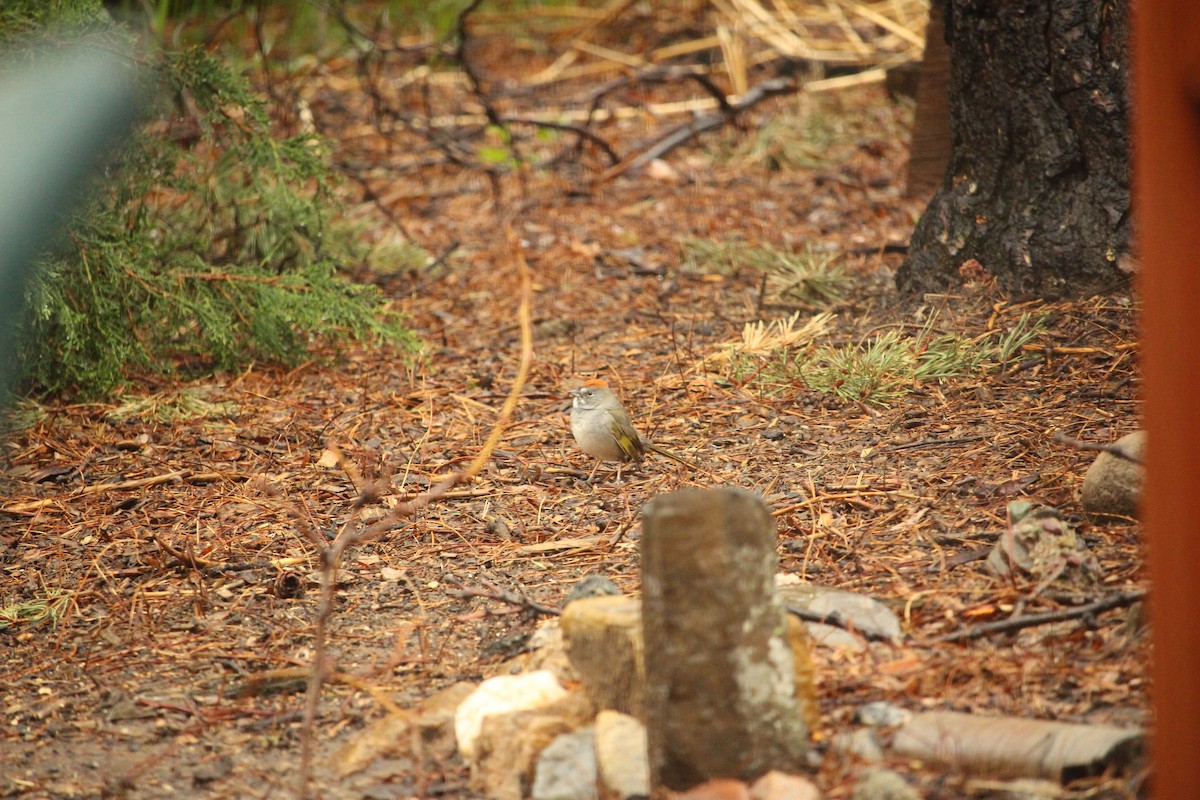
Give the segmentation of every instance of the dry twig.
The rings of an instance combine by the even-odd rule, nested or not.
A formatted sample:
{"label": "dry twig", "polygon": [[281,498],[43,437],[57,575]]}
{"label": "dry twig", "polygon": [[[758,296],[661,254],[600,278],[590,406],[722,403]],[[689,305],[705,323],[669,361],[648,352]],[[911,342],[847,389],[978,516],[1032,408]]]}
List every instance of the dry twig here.
{"label": "dry twig", "polygon": [[495,600],[542,614],[556,616],[561,614],[560,609],[544,605],[528,599],[523,596],[485,581],[484,588],[476,588],[465,585],[457,576],[448,575],[443,578],[443,582],[457,588],[446,593],[462,598],[476,597]]}
{"label": "dry twig", "polygon": [[106,492],[145,488],[158,485],[176,482],[202,483],[218,480],[225,476],[217,472],[194,472],[186,468],[166,473],[124,481],[94,484],[80,488],[66,497],[47,498],[4,506],[0,511],[11,514],[27,514],[72,498]]}
{"label": "dry twig", "polygon": [[1142,460],[1119,445],[1088,442],[1071,437],[1059,432],[1055,432],[1052,438],[1056,441],[1081,450],[1104,452],[1137,465],[1143,465]]}
{"label": "dry twig", "polygon": [[862,629],[837,611],[832,611],[827,613],[813,612],[788,605],[785,610],[802,621],[827,625],[841,629],[870,641],[895,643],[894,639],[881,632]]}
{"label": "dry twig", "polygon": [[[312,770],[314,728],[322,681],[328,672],[326,646],[328,626],[333,608],[338,565],[345,550],[378,540],[420,510],[445,496],[457,485],[477,476],[491,457],[519,402],[533,358],[531,301],[532,295],[531,276],[512,226],[506,226],[506,237],[521,279],[521,295],[518,308],[518,317],[522,346],[516,378],[488,438],[473,461],[465,469],[451,474],[439,483],[408,501],[397,504],[387,515],[370,525],[355,529],[353,519],[349,520],[332,542],[327,542],[293,503],[286,504],[290,515],[295,519],[305,537],[317,548],[321,562],[321,590],[314,636],[314,655],[308,678],[308,686],[301,738],[301,759],[298,795],[303,798],[308,796]],[[342,469],[352,476],[357,474],[335,447]]]}
{"label": "dry twig", "polygon": [[1135,590],[1116,594],[1095,602],[1058,611],[1017,617],[996,622],[983,624],[924,640],[918,643],[925,644],[952,642],[963,642],[981,638],[997,633],[1004,633],[1052,623],[1088,617],[1112,609],[1130,606],[1143,600],[1147,594],[1145,590]]}
{"label": "dry twig", "polygon": [[734,102],[728,104],[730,110],[706,115],[682,124],[664,134],[652,145],[636,155],[629,156],[600,175],[595,183],[605,183],[632,169],[637,169],[662,156],[700,133],[715,129],[742,112],[773,96],[794,93],[801,87],[794,79],[776,78],[764,82],[752,88]]}

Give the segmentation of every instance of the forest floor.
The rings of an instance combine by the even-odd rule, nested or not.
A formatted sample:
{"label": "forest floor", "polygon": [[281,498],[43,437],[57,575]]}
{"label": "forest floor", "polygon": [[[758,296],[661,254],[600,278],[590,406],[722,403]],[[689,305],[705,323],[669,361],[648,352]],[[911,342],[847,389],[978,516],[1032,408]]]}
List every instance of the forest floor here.
{"label": "forest floor", "polygon": [[[542,615],[458,589],[498,587],[553,607],[582,575],[604,573],[628,594],[639,592],[640,507],[656,495],[684,486],[738,486],[760,494],[776,513],[781,572],[878,598],[900,615],[908,641],[854,653],[815,648],[822,717],[813,737],[825,759],[814,779],[828,798],[847,798],[861,764],[823,748],[865,702],[1046,719],[1147,727],[1149,636],[1126,611],[952,643],[928,641],[945,633],[1145,587],[1143,553],[1137,524],[1092,524],[1080,516],[1079,486],[1093,455],[1055,442],[1054,433],[1105,443],[1139,427],[1135,298],[1128,293],[1059,302],[1007,297],[982,281],[941,296],[899,297],[890,278],[903,256],[883,249],[906,241],[923,202],[902,196],[911,108],[875,84],[812,96],[776,96],[664,156],[664,163],[597,182],[603,154],[590,144],[572,154],[572,133],[524,138],[526,159],[565,152],[555,168],[520,167],[496,179],[445,159],[451,145],[378,130],[370,108],[380,95],[348,61],[331,60],[296,89],[349,172],[360,211],[378,241],[410,239],[445,259],[432,268],[372,275],[428,346],[416,363],[385,349],[356,348],[288,370],[262,366],[184,386],[143,386],[108,404],[49,404],[5,440],[0,528],[0,608],[40,602],[56,611],[54,622],[0,621],[1,797],[293,797],[301,749],[304,681],[253,681],[312,663],[320,561],[298,518],[325,535],[425,488],[478,454],[517,375],[521,273],[505,228],[510,225],[531,274],[535,358],[512,419],[481,475],[343,558],[330,626],[329,659],[353,680],[326,683],[317,714],[315,786],[320,797],[477,796],[461,760],[393,759],[353,778],[335,778],[330,760],[340,745],[386,712],[379,696],[405,707],[454,682],[488,676],[523,648]],[[854,287],[840,300],[794,310],[837,314],[815,345],[863,343],[886,331],[954,333],[970,339],[1011,328],[1027,313],[1042,321],[1039,333],[1006,366],[906,386],[885,405],[821,392],[720,360],[750,321],[786,318],[794,308],[763,293],[763,275],[749,265],[716,271],[688,256],[691,240],[838,253]],[[1019,497],[1057,508],[1073,521],[1104,572],[1090,593],[1035,592],[1036,579],[995,580],[980,559],[1006,525],[1006,504]],[[567,390],[594,376],[614,384],[646,435],[698,464],[694,473],[662,459],[586,484],[591,461],[571,445]],[[624,154],[663,122],[641,112],[597,125],[596,132]],[[908,763],[897,765],[927,797],[965,797],[963,777]],[[771,127],[802,131],[812,148],[802,164],[769,152]],[[475,53],[490,71],[533,72],[494,44]],[[704,91],[677,83],[624,91],[639,102]],[[356,507],[364,482],[384,478],[381,504]],[[550,103],[545,94],[512,92],[511,111]],[[460,86],[446,107],[467,107]],[[555,101],[588,85],[559,86]],[[1123,797],[1120,780],[1098,786]]]}

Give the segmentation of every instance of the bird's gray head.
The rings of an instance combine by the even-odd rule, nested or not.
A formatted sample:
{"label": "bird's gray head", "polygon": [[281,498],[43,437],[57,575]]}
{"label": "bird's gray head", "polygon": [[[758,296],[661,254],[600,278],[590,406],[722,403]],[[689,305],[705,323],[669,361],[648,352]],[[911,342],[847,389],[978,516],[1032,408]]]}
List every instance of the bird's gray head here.
{"label": "bird's gray head", "polygon": [[606,382],[602,380],[596,379],[587,381],[581,386],[569,392],[573,399],[572,405],[573,409],[588,410],[603,407],[612,394]]}

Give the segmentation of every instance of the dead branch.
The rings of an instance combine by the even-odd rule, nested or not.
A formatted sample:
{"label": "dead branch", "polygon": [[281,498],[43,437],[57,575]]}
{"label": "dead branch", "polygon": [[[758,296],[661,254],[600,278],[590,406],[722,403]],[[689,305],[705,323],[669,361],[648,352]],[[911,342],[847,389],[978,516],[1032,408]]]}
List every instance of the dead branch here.
{"label": "dead branch", "polygon": [[1143,465],[1143,460],[1116,444],[1094,443],[1076,439],[1060,432],[1055,432],[1052,437],[1057,442],[1082,450],[1104,452],[1137,465]]}
{"label": "dead branch", "polygon": [[694,80],[712,95],[719,108],[726,114],[734,114],[738,110],[731,104],[723,91],[718,87],[701,67],[680,65],[670,66],[654,64],[637,71],[628,72],[588,91],[578,102],[589,108],[589,121],[593,118],[602,100],[609,95],[621,89],[640,83],[665,83],[688,79]]}
{"label": "dead branch", "polygon": [[830,494],[819,493],[814,497],[772,510],[772,515],[777,517],[826,502],[856,502],[862,504],[866,502],[862,499],[869,496],[888,497],[895,495],[895,491],[887,491],[872,490],[866,491],[834,493]]}
{"label": "dead branch", "polygon": [[172,546],[161,538],[155,533],[150,534],[153,539],[160,547],[164,551],[182,565],[202,572],[211,570],[213,567],[218,566],[215,562],[211,562],[201,558],[189,552],[182,552]]}
{"label": "dead branch", "polygon": [[590,141],[602,150],[612,165],[620,162],[620,156],[606,140],[584,127],[573,124],[543,120],[534,117],[507,115],[502,118],[506,123],[530,125],[535,127],[574,133],[578,138]]}
{"label": "dead branch", "polygon": [[[481,497],[486,497],[494,494],[494,490],[482,487],[473,487],[453,490],[445,492],[442,496],[443,499],[465,499]],[[409,495],[401,498],[401,502],[407,502],[415,499],[418,495]]]}
{"label": "dead branch", "polygon": [[980,441],[985,437],[977,435],[973,436],[945,438],[940,439],[936,438],[925,439],[918,441],[894,445],[887,448],[890,451],[897,451],[930,447],[931,448],[939,448],[945,446],[969,443]]}
{"label": "dead branch", "polygon": [[110,491],[142,488],[172,482],[202,482],[221,479],[222,474],[217,472],[202,472],[198,473],[185,469],[173,472],[155,476],[112,483],[97,484],[80,489],[77,493],[81,495]]}
{"label": "dead branch", "polygon": [[421,268],[427,274],[432,272],[445,263],[453,253],[457,251],[461,246],[461,242],[456,240],[447,245],[441,254],[428,264]]}
{"label": "dead branch", "polygon": [[[491,98],[484,89],[477,71],[467,55],[467,50],[469,39],[467,23],[469,17],[481,4],[483,0],[473,0],[460,11],[456,19],[456,28],[458,40],[453,56],[467,78],[472,93],[483,108],[489,124],[504,131],[508,130],[503,118],[496,108]],[[517,167],[515,172],[521,182],[522,190],[526,188],[523,168],[525,160],[513,137],[508,136],[506,142],[510,154]],[[494,168],[487,168],[485,172],[491,184],[495,205],[499,207],[501,196],[498,174]]]}
{"label": "dead branch", "polygon": [[693,66],[670,66],[656,65],[634,74],[630,82],[651,83],[667,83],[677,81],[681,79],[692,80],[702,87],[716,102],[721,112],[726,115],[734,115],[741,109],[730,103],[725,93],[712,79],[706,70]]}
{"label": "dead branch", "polygon": [[190,470],[185,469],[148,477],[117,482],[95,484],[81,488],[64,498],[47,498],[4,506],[0,511],[12,514],[26,514],[50,506],[67,499],[105,492],[144,488],[167,483],[182,482],[201,483],[220,479],[225,476],[217,472],[194,472]]}
{"label": "dead branch", "polygon": [[862,629],[846,618],[840,612],[834,611],[824,613],[814,612],[788,605],[785,610],[802,621],[827,625],[841,629],[870,641],[895,643],[894,639],[881,632]]}
{"label": "dead branch", "polygon": [[1058,611],[1017,617],[996,622],[983,624],[917,642],[923,644],[970,641],[997,633],[1010,632],[1032,627],[1080,618],[1085,618],[1112,609],[1130,606],[1146,598],[1147,590],[1136,590],[1116,594],[1095,602]]}
{"label": "dead branch", "polygon": [[741,112],[772,96],[794,93],[801,88],[796,81],[788,78],[776,78],[764,82],[750,89],[735,102],[728,104],[729,110],[708,114],[682,124],[664,134],[659,140],[640,153],[627,157],[599,176],[597,184],[606,182],[630,170],[639,168],[669,152],[698,134],[718,128]]}
{"label": "dead branch", "polygon": [[445,575],[441,582],[458,588],[445,592],[458,598],[467,598],[476,597],[494,600],[518,607],[525,608],[540,614],[559,616],[562,610],[538,603],[487,581],[481,581],[483,588],[470,587],[465,584],[455,575]]}

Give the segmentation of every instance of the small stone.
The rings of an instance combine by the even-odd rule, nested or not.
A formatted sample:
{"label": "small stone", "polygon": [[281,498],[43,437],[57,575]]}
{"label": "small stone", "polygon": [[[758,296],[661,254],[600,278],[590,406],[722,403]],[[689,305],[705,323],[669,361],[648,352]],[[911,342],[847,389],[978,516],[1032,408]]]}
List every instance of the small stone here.
{"label": "small stone", "polygon": [[621,594],[619,587],[609,577],[596,573],[585,576],[572,586],[564,601],[564,607],[577,600],[602,596],[613,596]]}
{"label": "small stone", "polygon": [[542,752],[537,763],[531,795],[534,800],[592,800],[597,797],[597,764],[595,750],[595,733],[593,729],[588,728],[558,736]]}
{"label": "small stone", "polygon": [[550,744],[560,736],[583,729],[594,716],[594,709],[583,693],[576,690],[553,704],[517,712],[486,716],[477,743],[478,752],[472,773],[472,786],[491,800],[521,800],[527,796],[534,781],[539,757]]}
{"label": "small stone", "polygon": [[752,800],[820,800],[820,792],[812,782],[803,777],[773,770],[760,777],[750,788],[750,793]]}
{"label": "small stone", "polygon": [[[419,704],[416,708],[416,728],[419,734],[421,751],[427,756],[442,760],[450,758],[457,748],[455,725],[457,708],[479,685],[472,682],[461,682],[436,693]],[[397,752],[408,752],[402,748]]]}
{"label": "small stone", "polygon": [[902,776],[891,770],[879,768],[868,768],[859,778],[854,788],[851,796],[852,800],[921,800],[920,795]]}
{"label": "small stone", "polygon": [[751,800],[749,788],[746,784],[740,781],[726,778],[715,778],[672,796],[676,800]]}
{"label": "small stone", "polygon": [[541,621],[529,638],[527,647],[531,650],[536,650],[546,648],[563,648],[561,628],[559,621],[555,618]]}
{"label": "small stone", "polygon": [[650,781],[646,729],[635,717],[609,710],[602,710],[597,716],[595,724],[595,748],[601,784],[604,788],[604,796],[621,800],[650,796]]}
{"label": "small stone", "polygon": [[588,598],[570,603],[560,617],[566,651],[573,669],[585,691],[597,706],[639,716],[643,713],[644,675],[640,600],[619,595]]}
{"label": "small stone", "polygon": [[[1102,451],[1085,474],[1081,494],[1081,502],[1085,512],[1091,517],[1099,521],[1114,518],[1137,518],[1144,471],[1144,466]],[[1116,441],[1115,446],[1144,462],[1146,449],[1147,433],[1144,429],[1129,434]]]}
{"label": "small stone", "polygon": [[895,726],[903,724],[913,717],[912,712],[897,705],[884,701],[875,701],[864,704],[856,711],[856,719],[862,724],[870,726]]}
{"label": "small stone", "polygon": [[567,686],[577,682],[577,678],[567,659],[559,618],[552,618],[539,623],[527,642],[527,651],[519,654],[503,664],[497,673],[514,675],[542,670],[549,671],[556,676],[560,684]]}
{"label": "small stone", "polygon": [[847,731],[836,733],[830,741],[830,746],[835,752],[852,755],[864,762],[875,763],[883,761],[884,753],[874,730],[869,728],[863,728],[851,732]]}
{"label": "small stone", "polygon": [[359,771],[390,755],[408,756],[418,744],[425,756],[443,760],[452,756],[456,748],[454,726],[456,710],[460,703],[478,687],[476,683],[462,682],[453,685],[423,700],[416,708],[397,714],[391,714],[369,725],[363,730],[353,735],[335,752],[332,761],[336,774],[342,778]]}
{"label": "small stone", "polygon": [[215,759],[204,762],[195,769],[192,777],[194,785],[199,786],[209,784],[228,776],[233,770],[233,760],[228,756],[222,756]]}

